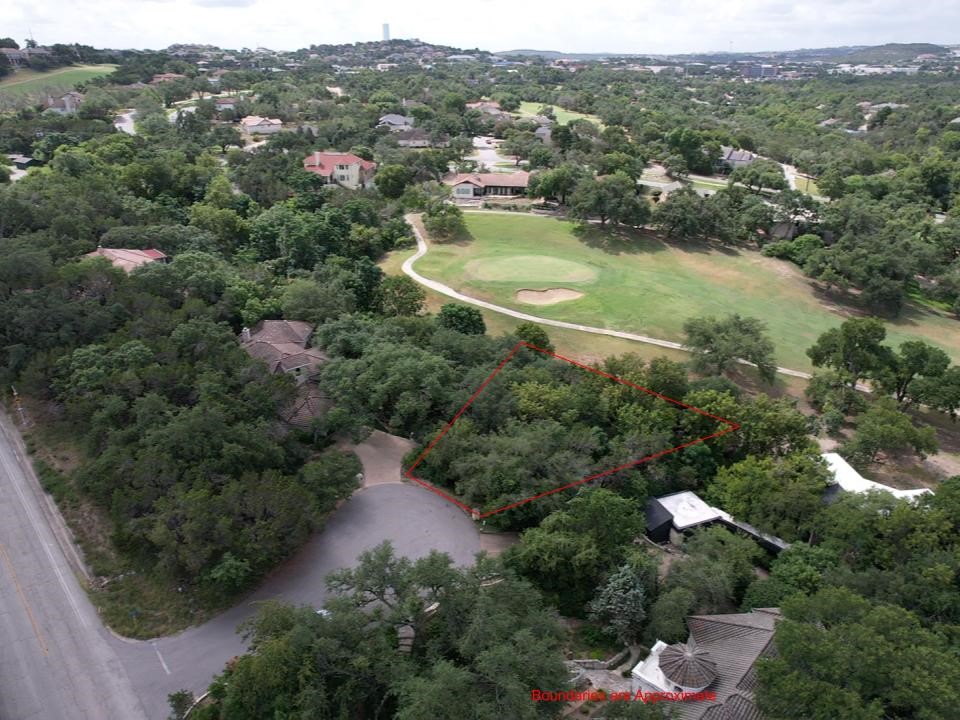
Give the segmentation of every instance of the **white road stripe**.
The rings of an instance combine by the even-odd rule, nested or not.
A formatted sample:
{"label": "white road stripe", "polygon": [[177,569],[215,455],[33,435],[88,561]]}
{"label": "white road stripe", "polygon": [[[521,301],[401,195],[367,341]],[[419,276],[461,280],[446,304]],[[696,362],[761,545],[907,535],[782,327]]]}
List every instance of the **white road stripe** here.
{"label": "white road stripe", "polygon": [[150,642],[153,647],[160,662],[163,669],[168,676],[171,672],[164,660],[156,643],[154,642]]}

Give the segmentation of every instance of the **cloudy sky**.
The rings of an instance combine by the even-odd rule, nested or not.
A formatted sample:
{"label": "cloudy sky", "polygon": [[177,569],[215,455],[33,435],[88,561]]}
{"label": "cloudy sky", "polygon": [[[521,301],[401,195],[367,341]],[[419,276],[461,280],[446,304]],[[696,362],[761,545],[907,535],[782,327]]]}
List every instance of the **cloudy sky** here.
{"label": "cloudy sky", "polygon": [[21,42],[31,31],[39,43],[76,42],[102,47],[161,48],[173,43],[198,42],[229,48],[265,46],[274,49],[294,49],[314,44],[380,40],[381,24],[389,21],[393,38],[413,38],[460,47],[499,50],[530,48],[580,52],[632,52],[673,53],[715,50],[752,51],[897,42],[960,43],[960,3],[956,0],[653,0],[559,0],[547,1],[487,0],[459,3],[448,0],[217,0],[43,0],[28,2],[0,1],[0,36],[10,35]]}

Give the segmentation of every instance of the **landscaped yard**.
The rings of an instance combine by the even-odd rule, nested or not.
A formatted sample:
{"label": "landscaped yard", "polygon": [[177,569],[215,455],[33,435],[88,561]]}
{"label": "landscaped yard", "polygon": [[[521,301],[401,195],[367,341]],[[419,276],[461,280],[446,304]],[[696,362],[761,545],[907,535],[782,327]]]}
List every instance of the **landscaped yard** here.
{"label": "landscaped yard", "polygon": [[[804,351],[827,329],[838,325],[855,311],[818,295],[809,281],[791,264],[750,251],[716,248],[694,243],[666,243],[652,236],[631,234],[615,239],[592,227],[582,236],[575,235],[573,223],[536,216],[467,212],[466,219],[473,241],[457,244],[431,244],[430,252],[415,265],[422,275],[440,281],[466,294],[544,317],[627,331],[681,341],[683,321],[697,315],[739,313],[764,319],[776,344],[778,364],[803,371],[812,369]],[[888,324],[888,342],[896,343],[918,336],[942,347],[956,360],[960,360],[960,323],[943,313],[911,303],[897,321]],[[522,290],[564,289],[584,293],[581,298],[549,304],[520,303],[515,292]]]}
{"label": "landscaped yard", "polygon": [[55,69],[48,72],[39,72],[28,69],[20,69],[0,81],[0,97],[19,97],[33,95],[39,95],[56,90],[69,91],[78,83],[85,82],[93,78],[112,73],[116,65],[104,64],[75,66]]}
{"label": "landscaped yard", "polygon": [[[603,123],[594,115],[590,115],[566,110],[557,106],[552,106],[557,123],[562,124],[566,124],[572,120],[585,119],[592,121],[603,128]],[[522,102],[518,111],[521,116],[531,116],[539,114],[539,110],[543,105],[543,103],[533,102]]]}

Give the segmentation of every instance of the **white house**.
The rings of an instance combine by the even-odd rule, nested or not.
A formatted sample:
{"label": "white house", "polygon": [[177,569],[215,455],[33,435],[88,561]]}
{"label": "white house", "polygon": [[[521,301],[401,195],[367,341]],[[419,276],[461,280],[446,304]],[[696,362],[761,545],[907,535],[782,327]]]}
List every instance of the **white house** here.
{"label": "white house", "polygon": [[261,116],[246,116],[240,121],[241,129],[250,134],[272,134],[278,132],[282,129],[282,121],[278,119],[259,117]]}
{"label": "white house", "polygon": [[834,478],[834,495],[838,489],[854,493],[865,493],[871,491],[879,491],[888,493],[900,499],[904,499],[914,502],[921,496],[927,494],[932,494],[932,490],[925,488],[906,490],[897,489],[862,477],[843,457],[836,453],[823,453],[823,457],[826,461]]}

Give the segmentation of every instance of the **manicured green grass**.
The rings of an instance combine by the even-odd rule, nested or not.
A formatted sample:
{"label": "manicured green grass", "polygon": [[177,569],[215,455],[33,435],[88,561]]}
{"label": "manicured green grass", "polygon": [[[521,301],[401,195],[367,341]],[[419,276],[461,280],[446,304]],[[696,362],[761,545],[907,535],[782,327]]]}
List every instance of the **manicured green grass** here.
{"label": "manicured green grass", "polygon": [[819,188],[813,180],[798,176],[796,179],[796,185],[797,189],[811,195],[820,196],[821,192]]}
{"label": "manicured green grass", "polygon": [[[572,120],[582,119],[586,119],[597,124],[598,126],[603,127],[603,123],[594,115],[585,114],[566,110],[557,106],[552,106],[557,123],[562,124],[566,124]],[[530,116],[537,115],[539,110],[543,105],[542,103],[532,102],[521,102],[520,107],[518,111],[521,116]]]}
{"label": "manicured green grass", "polygon": [[68,91],[78,83],[85,82],[93,78],[109,74],[115,69],[117,65],[103,64],[65,67],[45,72],[39,72],[27,69],[21,69],[0,81],[0,96],[17,97],[42,94],[54,90]]}
{"label": "manicured green grass", "polygon": [[[681,363],[690,357],[685,352],[608,336],[597,335],[580,331],[549,327],[544,327],[558,353],[575,360],[588,363],[599,362],[608,357],[633,353],[647,360],[662,356]],[[489,336],[498,336],[512,332],[521,321],[480,307]],[[414,253],[414,248],[390,252],[379,265],[387,275],[400,275],[403,261]],[[437,292],[424,288],[426,295],[426,310],[430,313],[437,313],[444,304],[456,301]]]}
{"label": "manicured green grass", "polygon": [[[417,271],[469,295],[544,317],[638,333],[671,340],[682,340],[683,321],[694,316],[738,313],[764,320],[776,345],[778,364],[803,371],[812,369],[805,351],[821,333],[855,314],[855,310],[819,296],[795,266],[754,252],[689,243],[668,243],[649,235],[626,234],[616,237],[592,227],[577,235],[573,223],[544,217],[468,212],[465,219],[473,241],[453,244],[432,244],[429,254],[417,262]],[[960,323],[945,314],[910,302],[899,319],[888,324],[888,341],[894,344],[916,337],[931,341],[960,361]],[[582,298],[550,305],[530,305],[517,302],[514,295],[520,289],[542,289],[564,287],[584,293]],[[497,268],[510,267],[507,279],[491,280],[489,272]]]}

